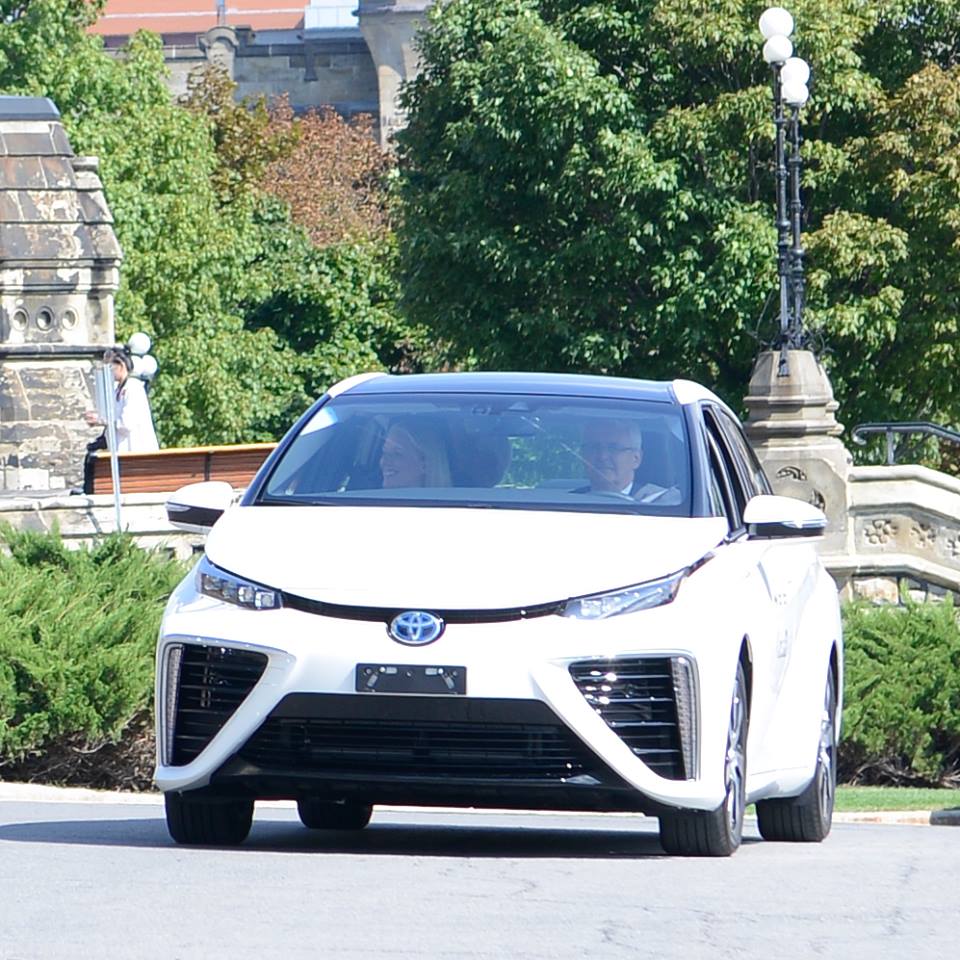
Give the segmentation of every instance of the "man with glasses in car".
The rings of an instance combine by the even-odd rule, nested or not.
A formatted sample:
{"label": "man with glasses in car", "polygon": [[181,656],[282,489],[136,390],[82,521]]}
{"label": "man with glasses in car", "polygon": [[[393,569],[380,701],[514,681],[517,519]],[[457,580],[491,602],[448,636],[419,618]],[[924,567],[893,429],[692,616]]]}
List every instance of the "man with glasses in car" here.
{"label": "man with glasses in car", "polygon": [[599,419],[585,424],[580,451],[590,485],[577,492],[619,494],[641,503],[677,504],[680,500],[679,489],[637,480],[636,472],[643,460],[643,438],[639,423],[631,420]]}

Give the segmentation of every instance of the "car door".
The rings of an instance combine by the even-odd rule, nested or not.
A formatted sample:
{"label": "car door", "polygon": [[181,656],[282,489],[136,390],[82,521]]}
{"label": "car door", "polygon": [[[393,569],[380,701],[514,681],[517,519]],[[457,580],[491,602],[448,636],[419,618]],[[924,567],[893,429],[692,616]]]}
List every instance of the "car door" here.
{"label": "car door", "polygon": [[743,509],[753,496],[770,492],[769,484],[734,420],[720,407],[705,404],[703,415],[707,439],[728,510],[737,526],[732,525],[729,547],[745,579],[743,599],[742,622],[749,641],[753,664],[751,708],[751,764],[755,774],[769,767],[764,757],[764,734],[769,725],[785,675],[790,645],[795,632],[792,627],[792,598],[797,592],[795,571],[797,566],[788,546],[781,541],[750,538],[742,521]]}
{"label": "car door", "polygon": [[[776,653],[780,663],[779,682],[791,655],[803,606],[815,581],[816,556],[815,549],[809,540],[785,539],[770,539],[762,541],[763,551],[760,563],[761,569],[770,586],[772,598],[783,614],[777,638]],[[716,415],[735,461],[736,467],[752,495],[770,493],[770,486],[738,423],[732,419],[726,411],[718,410]]]}

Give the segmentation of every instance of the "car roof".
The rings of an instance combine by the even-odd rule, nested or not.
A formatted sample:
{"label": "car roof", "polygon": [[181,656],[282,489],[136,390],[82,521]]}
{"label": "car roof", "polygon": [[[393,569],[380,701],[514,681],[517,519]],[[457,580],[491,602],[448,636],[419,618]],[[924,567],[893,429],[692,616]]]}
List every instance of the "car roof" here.
{"label": "car roof", "polygon": [[456,372],[445,373],[400,375],[366,374],[344,381],[329,390],[330,395],[437,394],[463,393],[520,394],[559,396],[583,396],[612,399],[643,400],[673,404],[687,404],[700,399],[717,399],[708,389],[689,381],[655,381],[603,376],[557,373],[505,372]]}

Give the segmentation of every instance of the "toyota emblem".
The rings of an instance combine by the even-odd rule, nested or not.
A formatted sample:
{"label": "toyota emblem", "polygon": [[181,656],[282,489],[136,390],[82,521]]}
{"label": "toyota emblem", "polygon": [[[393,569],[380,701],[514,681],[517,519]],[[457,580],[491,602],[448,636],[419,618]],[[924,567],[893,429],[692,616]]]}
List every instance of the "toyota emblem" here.
{"label": "toyota emblem", "polygon": [[388,631],[391,637],[398,642],[408,645],[426,645],[436,640],[442,635],[445,625],[442,619],[430,613],[422,611],[406,611],[393,618],[389,625]]}

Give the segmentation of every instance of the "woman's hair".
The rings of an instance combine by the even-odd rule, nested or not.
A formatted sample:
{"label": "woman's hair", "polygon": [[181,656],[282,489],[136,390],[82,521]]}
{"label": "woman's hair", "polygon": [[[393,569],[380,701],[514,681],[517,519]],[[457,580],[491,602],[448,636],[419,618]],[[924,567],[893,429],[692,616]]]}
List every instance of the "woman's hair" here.
{"label": "woman's hair", "polygon": [[124,364],[128,373],[132,372],[133,368],[133,360],[131,355],[127,349],[122,346],[115,346],[107,349],[104,353],[103,358],[104,363],[111,363],[118,360]]}
{"label": "woman's hair", "polygon": [[389,430],[403,431],[424,460],[424,487],[445,487],[451,485],[451,473],[446,446],[436,426],[422,419],[412,416],[398,419],[391,424]]}

